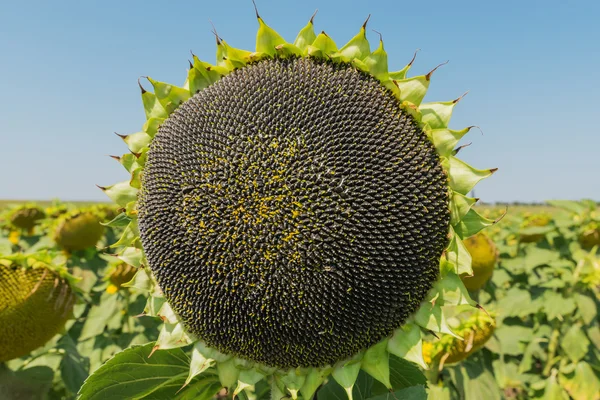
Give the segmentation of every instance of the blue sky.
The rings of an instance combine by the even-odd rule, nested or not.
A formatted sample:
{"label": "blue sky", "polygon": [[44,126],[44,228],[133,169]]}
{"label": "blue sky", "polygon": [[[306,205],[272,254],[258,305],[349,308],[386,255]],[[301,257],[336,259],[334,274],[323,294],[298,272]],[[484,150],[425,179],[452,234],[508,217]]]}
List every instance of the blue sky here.
{"label": "blue sky", "polygon": [[[294,1],[256,0],[263,19],[291,41],[318,7],[315,28],[326,31],[340,45],[355,34],[368,14],[372,14],[368,27],[382,33],[391,69],[399,69],[409,61],[416,48],[421,49],[411,73],[424,74],[441,62],[451,61],[436,72],[426,101],[449,100],[471,90],[456,109],[451,127],[480,126],[484,134],[474,130],[463,140],[473,144],[461,152],[462,158],[478,167],[499,167],[499,172],[476,188],[476,195],[486,201],[537,201],[560,198],[600,198],[600,128],[593,115],[600,116],[600,78],[597,72],[600,65],[600,1],[527,1],[428,1],[424,2],[315,0]],[[0,199],[28,199],[105,200],[104,194],[94,184],[106,185],[127,179],[125,170],[107,155],[127,152],[125,145],[113,132],[124,134],[138,132],[145,121],[136,80],[143,75],[180,85],[185,79],[190,50],[206,61],[214,61],[214,40],[209,19],[215,24],[220,35],[235,47],[253,48],[257,24],[250,0],[216,1],[144,1],[16,1],[0,3],[0,83],[0,155],[4,169],[0,177]],[[377,35],[369,30],[370,42],[376,43]]]}

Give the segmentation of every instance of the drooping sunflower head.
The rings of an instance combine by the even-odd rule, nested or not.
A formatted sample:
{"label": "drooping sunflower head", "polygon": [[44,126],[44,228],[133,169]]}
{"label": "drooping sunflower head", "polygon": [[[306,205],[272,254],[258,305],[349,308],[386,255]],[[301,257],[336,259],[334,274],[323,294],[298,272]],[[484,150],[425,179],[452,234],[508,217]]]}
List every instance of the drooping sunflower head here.
{"label": "drooping sunflower head", "polygon": [[31,231],[35,227],[38,222],[46,217],[46,215],[42,209],[36,206],[32,205],[26,205],[15,208],[11,211],[9,219],[12,226],[18,229],[26,231]]}
{"label": "drooping sunflower head", "polygon": [[217,65],[202,62],[195,56],[183,88],[149,79],[156,92],[141,91],[147,118],[143,131],[123,137],[132,152],[118,158],[131,174],[131,180],[101,189],[126,210],[113,223],[127,226],[119,243],[125,247],[119,257],[131,265],[145,267],[136,275],[137,287],[146,287],[151,294],[146,313],[160,316],[167,322],[157,342],[157,349],[181,346],[195,341],[190,378],[215,363],[224,386],[240,390],[260,378],[274,374],[280,391],[296,397],[299,391],[308,399],[329,372],[345,388],[351,387],[361,368],[389,387],[387,353],[421,362],[421,328],[450,334],[442,308],[473,303],[458,276],[470,272],[471,259],[461,240],[494,223],[470,209],[477,200],[466,196],[473,186],[495,170],[476,170],[456,158],[455,145],[470,128],[454,131],[447,126],[457,101],[422,103],[433,72],[407,79],[410,64],[398,72],[389,72],[383,42],[371,53],[364,24],[357,35],[340,49],[326,33],[315,35],[312,18],[293,43],[286,42],[257,15],[259,23],[256,52],[234,49],[217,35]]}
{"label": "drooping sunflower head", "polygon": [[105,279],[108,283],[107,292],[111,293],[115,293],[123,288],[123,285],[131,281],[134,277],[137,272],[137,268],[133,267],[133,266],[121,261],[117,263],[110,265],[106,273]]}
{"label": "drooping sunflower head", "polygon": [[488,340],[492,337],[496,326],[495,319],[495,315],[480,310],[476,310],[467,317],[461,320],[453,327],[456,334],[460,335],[461,338],[446,336],[432,342],[426,342],[423,347],[424,351],[424,356],[430,360],[429,363],[436,363],[439,369],[446,364],[453,364],[462,361],[483,347]]}
{"label": "drooping sunflower head", "polygon": [[591,249],[595,246],[600,246],[600,222],[592,221],[583,226],[581,232],[579,236],[579,242],[583,248],[587,249]]}
{"label": "drooping sunflower head", "polygon": [[61,216],[56,222],[52,232],[53,238],[59,247],[67,251],[77,251],[92,247],[101,239],[104,233],[104,227],[101,223],[102,219],[96,212],[76,210]]}
{"label": "drooping sunflower head", "polygon": [[52,257],[45,253],[40,253],[31,255],[19,255],[3,256],[0,261],[0,362],[6,361],[23,356],[44,344],[62,329],[66,321],[72,317],[72,312],[76,297],[70,281],[72,278],[67,275],[64,269],[53,264]]}

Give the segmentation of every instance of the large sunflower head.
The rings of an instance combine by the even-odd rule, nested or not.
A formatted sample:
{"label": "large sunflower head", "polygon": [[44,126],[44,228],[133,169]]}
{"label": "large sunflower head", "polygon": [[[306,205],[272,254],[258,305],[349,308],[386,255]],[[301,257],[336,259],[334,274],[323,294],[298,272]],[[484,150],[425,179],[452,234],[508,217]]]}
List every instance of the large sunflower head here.
{"label": "large sunflower head", "polygon": [[255,52],[233,48],[216,33],[217,61],[215,66],[194,57],[185,84],[180,87],[149,79],[155,93],[141,89],[147,119],[142,131],[123,137],[131,152],[117,158],[131,174],[131,180],[101,189],[126,210],[112,224],[124,226],[120,259],[141,268],[132,284],[151,293],[146,312],[166,321],[155,349],[178,347],[195,342],[189,379],[215,365],[224,386],[237,392],[267,376],[284,395],[309,397],[330,373],[345,389],[351,388],[361,368],[389,387],[389,353],[424,364],[421,357],[421,329],[452,334],[444,315],[453,306],[474,305],[458,275],[471,272],[471,258],[461,240],[494,223],[470,209],[477,200],[466,196],[475,184],[495,171],[474,169],[455,157],[457,143],[470,129],[450,130],[447,126],[457,101],[422,103],[433,73],[407,78],[412,61],[400,71],[390,72],[382,40],[372,52],[366,37],[366,21],[350,41],[340,48],[326,33],[315,34],[312,19],[290,44],[265,23],[257,13],[259,26]]}

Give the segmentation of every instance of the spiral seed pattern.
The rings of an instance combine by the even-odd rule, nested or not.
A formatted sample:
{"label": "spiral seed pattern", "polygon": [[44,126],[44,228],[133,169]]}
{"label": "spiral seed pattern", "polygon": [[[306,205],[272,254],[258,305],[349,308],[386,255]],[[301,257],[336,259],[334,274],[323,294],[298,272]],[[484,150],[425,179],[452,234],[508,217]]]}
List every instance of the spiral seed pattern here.
{"label": "spiral seed pattern", "polygon": [[348,357],[388,336],[416,310],[437,277],[440,257],[447,243],[449,224],[448,180],[435,149],[410,115],[402,111],[396,98],[374,78],[348,65],[305,58],[263,60],[235,71],[182,104],[161,126],[152,142],[142,179],[138,210],[141,236],[148,262],[168,300],[188,330],[222,352],[276,367],[323,366]]}

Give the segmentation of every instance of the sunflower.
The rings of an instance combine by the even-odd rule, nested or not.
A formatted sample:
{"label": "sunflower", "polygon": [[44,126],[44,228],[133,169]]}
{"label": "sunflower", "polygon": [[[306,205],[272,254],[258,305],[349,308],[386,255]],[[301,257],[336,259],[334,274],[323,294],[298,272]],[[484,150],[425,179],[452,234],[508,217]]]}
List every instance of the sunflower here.
{"label": "sunflower", "polygon": [[0,362],[24,356],[44,344],[62,330],[67,320],[72,318],[73,307],[76,300],[74,285],[75,278],[68,274],[62,262],[52,254],[47,252],[39,252],[32,254],[16,254],[0,256]]}
{"label": "sunflower", "polygon": [[291,44],[265,23],[257,11],[258,29],[255,52],[233,48],[216,33],[217,59],[214,66],[193,56],[187,79],[181,87],[147,78],[155,92],[141,88],[146,118],[142,131],[122,137],[131,152],[117,158],[132,176],[129,180],[101,189],[124,209],[110,224],[124,227],[119,258],[139,269],[131,285],[149,292],[146,314],[161,317],[165,323],[154,350],[193,345],[189,380],[215,366],[223,386],[236,394],[266,377],[272,384],[272,393],[309,399],[329,375],[350,393],[361,368],[389,388],[389,354],[425,365],[421,355],[422,331],[454,334],[446,323],[446,313],[454,307],[474,306],[458,275],[471,272],[471,257],[461,241],[493,223],[470,208],[477,200],[466,196],[476,183],[496,170],[477,170],[455,157],[457,142],[471,129],[453,130],[447,127],[458,100],[423,103],[434,70],[422,76],[406,77],[412,61],[400,71],[390,72],[382,39],[373,52],[366,37],[366,21],[351,41],[340,47],[324,32],[315,34],[312,18]]}

